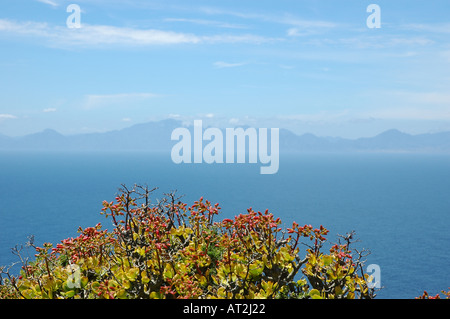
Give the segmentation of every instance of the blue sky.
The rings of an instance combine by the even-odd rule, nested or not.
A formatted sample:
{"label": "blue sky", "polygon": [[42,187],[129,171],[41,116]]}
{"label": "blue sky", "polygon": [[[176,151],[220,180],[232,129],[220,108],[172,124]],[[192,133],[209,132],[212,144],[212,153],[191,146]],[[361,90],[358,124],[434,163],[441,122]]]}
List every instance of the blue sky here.
{"label": "blue sky", "polygon": [[[309,0],[271,1],[222,1],[36,0],[1,0],[0,8],[0,134],[19,136],[51,128],[68,135],[119,129],[139,123],[169,118],[179,119],[187,123],[200,118],[208,125],[227,127],[242,124],[258,127],[285,127],[299,134],[309,132],[323,136],[357,137],[374,135],[393,127],[412,134],[450,130],[450,5],[448,1]],[[81,29],[67,28],[66,21],[71,13],[65,11],[69,4],[77,4],[81,9]],[[366,10],[371,3],[381,7],[381,28],[369,29],[365,23],[370,14]]]}

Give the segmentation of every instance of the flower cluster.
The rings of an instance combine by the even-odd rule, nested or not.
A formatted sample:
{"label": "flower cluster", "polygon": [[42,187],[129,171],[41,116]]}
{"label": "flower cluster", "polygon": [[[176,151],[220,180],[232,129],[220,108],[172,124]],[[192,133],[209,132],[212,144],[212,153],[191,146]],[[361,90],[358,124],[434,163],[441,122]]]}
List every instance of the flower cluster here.
{"label": "flower cluster", "polygon": [[[113,202],[104,201],[101,213],[111,220],[114,227],[113,231],[103,230],[101,224],[79,230],[79,237],[64,239],[54,247],[50,244],[35,248],[37,252],[35,261],[25,264],[19,278],[9,275],[0,282],[0,298],[103,298],[107,299],[126,298],[292,298],[374,298],[374,291],[368,287],[359,254],[355,259],[350,248],[350,241],[333,245],[326,254],[322,251],[329,231],[324,227],[314,228],[310,225],[299,226],[295,221],[291,227],[284,230],[281,226],[281,220],[267,211],[261,212],[248,209],[246,213],[218,221],[213,220],[221,211],[219,206],[201,198],[189,207],[171,193],[155,204],[151,204],[150,197],[151,191],[146,187],[136,186],[131,190],[125,187]],[[307,248],[303,251],[299,250],[303,245]]]}

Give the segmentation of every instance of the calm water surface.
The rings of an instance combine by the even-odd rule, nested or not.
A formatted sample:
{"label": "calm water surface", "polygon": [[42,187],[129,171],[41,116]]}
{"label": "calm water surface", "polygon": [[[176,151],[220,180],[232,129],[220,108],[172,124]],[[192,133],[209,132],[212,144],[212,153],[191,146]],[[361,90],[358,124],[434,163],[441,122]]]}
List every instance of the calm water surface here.
{"label": "calm water surface", "polygon": [[159,187],[155,199],[175,189],[189,205],[201,196],[221,205],[223,217],[230,217],[244,212],[250,207],[262,211],[268,209],[288,225],[294,220],[301,224],[323,225],[330,230],[329,241],[335,241],[336,235],[355,230],[360,241],[356,247],[370,249],[372,253],[367,258],[367,264],[378,264],[381,269],[381,283],[384,289],[378,293],[378,298],[414,298],[426,290],[434,294],[450,286],[450,156],[406,154],[327,154],[288,155],[280,157],[280,171],[274,175],[259,175],[259,164],[185,164],[177,165],[172,163],[169,155],[140,152],[118,153],[52,153],[0,152],[0,264],[5,265],[16,261],[9,248],[26,241],[28,235],[34,234],[37,244],[45,242],[57,243],[62,239],[76,235],[79,226],[88,227],[100,222],[111,230],[110,221],[99,214],[103,200],[113,200],[121,184],[141,183]]}

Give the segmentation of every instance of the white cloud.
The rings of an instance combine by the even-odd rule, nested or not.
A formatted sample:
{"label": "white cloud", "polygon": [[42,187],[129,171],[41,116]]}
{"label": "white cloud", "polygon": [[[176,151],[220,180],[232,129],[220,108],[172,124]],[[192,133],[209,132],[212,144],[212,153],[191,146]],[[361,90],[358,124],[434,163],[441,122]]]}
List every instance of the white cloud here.
{"label": "white cloud", "polygon": [[50,35],[48,31],[50,29],[47,23],[29,22],[18,22],[12,21],[5,19],[0,19],[0,32],[7,34],[16,35],[26,35],[44,37],[49,37]]}
{"label": "white cloud", "polygon": [[25,22],[18,22],[5,19],[0,19],[0,33],[15,36],[19,35],[24,36],[32,36],[33,39],[40,38],[48,41],[49,45],[60,47],[84,46],[95,47],[103,47],[106,45],[128,45],[139,46],[185,44],[197,44],[204,43],[208,44],[225,43],[243,43],[258,44],[278,40],[251,34],[220,34],[205,36],[188,33],[151,29],[142,29],[104,25],[93,25],[82,23],[80,28],[69,28],[61,26],[52,26],[46,23],[41,23],[29,21]]}
{"label": "white cloud", "polygon": [[47,108],[43,110],[44,113],[55,112],[58,110],[55,108]]}
{"label": "white cloud", "polygon": [[332,112],[330,111],[322,111],[317,113],[303,114],[298,114],[280,115],[275,118],[283,121],[287,120],[291,121],[308,122],[337,122],[349,119],[350,114],[350,110],[343,110],[341,111]]}
{"label": "white cloud", "polygon": [[229,68],[238,67],[246,65],[247,64],[242,62],[240,63],[231,63],[220,61],[213,63],[213,66],[217,68]]}
{"label": "white cloud", "polygon": [[292,27],[294,28],[289,28],[286,32],[287,36],[290,37],[304,37],[309,36],[316,35],[320,33],[319,29],[315,28],[304,28]]}
{"label": "white cloud", "polygon": [[380,119],[401,120],[418,120],[423,121],[427,120],[446,121],[450,121],[450,112],[448,109],[440,108],[430,108],[426,109],[417,107],[411,107],[407,108],[405,107],[403,108],[382,109],[376,111],[370,112],[370,116],[374,118]]}
{"label": "white cloud", "polygon": [[175,32],[150,29],[135,29],[131,28],[102,25],[95,25],[81,24],[81,28],[74,29],[58,26],[51,26],[46,23],[28,22],[17,22],[4,19],[0,19],[0,32],[13,35],[36,36],[49,40],[51,44],[68,45],[91,45],[114,44],[153,45],[188,43],[198,43],[202,39],[194,35]]}
{"label": "white cloud", "polygon": [[[415,99],[418,104],[407,106],[380,107],[369,109],[360,110],[356,109],[349,109],[333,111],[323,111],[315,113],[303,114],[292,114],[275,116],[277,120],[295,122],[305,124],[334,124],[350,122],[355,122],[379,120],[423,121],[450,121],[450,94],[419,94],[416,95],[412,94],[408,97],[411,101]],[[400,103],[401,100],[392,99],[393,103]],[[412,104],[408,100],[405,104]]]}
{"label": "white cloud", "polygon": [[236,35],[222,34],[217,35],[201,37],[201,41],[205,43],[215,44],[228,43],[232,44],[234,43],[257,44],[268,43],[272,42],[281,41],[283,40],[280,38],[272,38],[256,35],[250,34]]}
{"label": "white cloud", "polygon": [[299,36],[301,35],[299,29],[297,28],[291,28],[287,30],[287,35],[290,36]]}
{"label": "white cloud", "polygon": [[210,15],[229,15],[245,19],[264,19],[265,17],[264,15],[252,13],[244,13],[236,11],[225,10],[217,8],[209,7],[203,7],[199,10],[203,13]]}
{"label": "white cloud", "polygon": [[0,122],[1,120],[10,119],[17,119],[17,116],[15,116],[11,114],[0,114]]}
{"label": "white cloud", "polygon": [[442,33],[446,34],[450,33],[450,23],[439,23],[421,24],[415,23],[417,24],[406,24],[401,26],[401,28],[408,30],[421,31],[425,32],[438,33]]}
{"label": "white cloud", "polygon": [[279,22],[283,22],[286,24],[295,26],[301,28],[305,28],[324,29],[333,29],[339,27],[340,25],[336,23],[327,21],[315,20],[308,20],[296,19],[288,18],[281,21]]}
{"label": "white cloud", "polygon": [[39,2],[50,5],[54,7],[60,6],[59,5],[59,4],[53,1],[49,0],[36,0]]}
{"label": "white cloud", "polygon": [[164,31],[152,29],[138,29],[101,25],[90,25],[82,24],[80,29],[68,29],[64,28],[60,34],[56,34],[58,41],[66,44],[85,45],[96,45],[109,44],[113,45],[117,44],[122,45],[135,45],[139,46],[152,45],[179,44],[193,44],[201,42],[201,38],[196,35],[169,31]]}
{"label": "white cloud", "polygon": [[360,49],[373,49],[396,48],[423,47],[429,46],[435,44],[435,41],[425,37],[413,36],[410,37],[406,36],[400,36],[385,35],[381,36],[362,36],[331,38],[314,38],[309,44],[318,46],[329,45],[336,45]]}
{"label": "white cloud", "polygon": [[341,26],[337,23],[329,21],[317,20],[310,20],[302,19],[291,14],[279,15],[267,14],[249,13],[234,11],[225,10],[214,8],[208,7],[204,7],[200,9],[203,13],[211,15],[228,15],[244,19],[251,19],[255,20],[287,25],[304,29],[308,28],[319,29],[330,29],[335,28]]}
{"label": "white cloud", "polygon": [[241,24],[234,24],[218,21],[212,20],[198,19],[176,18],[167,18],[163,20],[166,22],[181,22],[194,24],[208,26],[221,28],[236,29],[246,29],[247,27]]}

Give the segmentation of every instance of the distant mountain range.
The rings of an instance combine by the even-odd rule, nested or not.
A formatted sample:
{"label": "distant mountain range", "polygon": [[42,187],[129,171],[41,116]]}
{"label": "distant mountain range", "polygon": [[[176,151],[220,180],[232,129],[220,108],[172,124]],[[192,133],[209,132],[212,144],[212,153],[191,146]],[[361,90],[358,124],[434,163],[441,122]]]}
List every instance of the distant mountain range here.
{"label": "distant mountain range", "polygon": [[[10,137],[0,134],[0,150],[95,150],[99,151],[116,150],[137,150],[170,151],[176,141],[171,141],[171,134],[174,129],[182,126],[182,122],[171,119],[160,121],[137,124],[127,128],[103,133],[95,133],[72,135],[63,135],[51,129],[47,129],[41,132],[20,137]],[[392,129],[370,138],[351,139],[328,137],[319,137],[312,134],[297,135],[287,129],[280,129],[280,152],[446,152],[450,152],[450,132],[445,132],[429,134],[411,135]]]}

